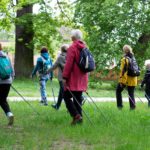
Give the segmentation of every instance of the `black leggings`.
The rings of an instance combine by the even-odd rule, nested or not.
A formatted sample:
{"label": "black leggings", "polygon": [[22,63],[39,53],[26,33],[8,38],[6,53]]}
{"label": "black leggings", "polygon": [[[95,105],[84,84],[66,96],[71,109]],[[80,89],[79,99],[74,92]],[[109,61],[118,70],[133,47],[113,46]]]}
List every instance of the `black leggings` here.
{"label": "black leggings", "polygon": [[[66,106],[71,116],[74,117],[78,114],[80,114],[82,117],[82,107],[81,109],[82,101],[82,92],[78,91],[72,91],[72,92],[73,96],[72,96],[70,92],[68,90],[64,92],[64,98]],[[72,102],[72,99],[71,99],[74,95],[75,98],[74,97]],[[76,98],[76,101],[75,99]]]}
{"label": "black leggings", "polygon": [[[135,87],[133,86],[127,86],[127,93],[129,97],[129,100],[130,108],[135,108],[135,104],[134,91]],[[126,86],[125,85],[121,86],[120,85],[119,83],[116,90],[117,105],[117,107],[123,107],[122,100],[122,94],[121,94],[124,89]]]}
{"label": "black leggings", "polygon": [[11,84],[0,84],[0,105],[5,113],[6,114],[9,112],[11,112],[9,105],[7,102],[7,97],[9,93]]}

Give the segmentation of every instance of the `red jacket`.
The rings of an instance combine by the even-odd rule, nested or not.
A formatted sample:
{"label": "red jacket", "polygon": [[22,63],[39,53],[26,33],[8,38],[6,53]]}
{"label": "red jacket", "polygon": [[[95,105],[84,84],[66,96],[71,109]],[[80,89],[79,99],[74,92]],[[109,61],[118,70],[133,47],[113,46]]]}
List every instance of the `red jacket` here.
{"label": "red jacket", "polygon": [[81,71],[77,64],[79,62],[80,50],[86,47],[84,43],[81,41],[77,40],[75,41],[74,41],[67,51],[66,63],[63,71],[63,78],[66,79],[66,86],[68,86],[71,91],[85,91],[87,90],[88,78],[88,73],[83,73],[85,72]]}

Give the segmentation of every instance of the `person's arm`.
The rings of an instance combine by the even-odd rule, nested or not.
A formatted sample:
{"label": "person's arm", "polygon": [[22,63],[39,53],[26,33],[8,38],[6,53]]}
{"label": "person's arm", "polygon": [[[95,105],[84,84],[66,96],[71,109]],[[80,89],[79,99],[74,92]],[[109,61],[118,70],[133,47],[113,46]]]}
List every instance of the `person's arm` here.
{"label": "person's arm", "polygon": [[147,80],[148,79],[148,75],[147,70],[144,77],[144,78],[141,84],[141,87],[143,87]]}
{"label": "person's arm", "polygon": [[64,67],[63,73],[63,77],[66,81],[68,79],[72,70],[73,65],[75,60],[75,53],[73,48],[71,47],[70,47],[67,52],[66,63]]}
{"label": "person's arm", "polygon": [[[53,77],[53,71],[51,71],[50,73],[51,81]],[[51,58],[50,57],[50,63],[52,67],[53,65]]]}
{"label": "person's arm", "polygon": [[48,71],[48,73],[49,73],[56,69],[59,65],[59,59],[61,58],[58,57],[54,64],[52,66]]}
{"label": "person's arm", "polygon": [[38,72],[38,68],[40,64],[40,62],[38,58],[36,65],[33,70],[32,73],[32,78],[35,74],[36,75],[37,70]]}
{"label": "person's arm", "polygon": [[126,84],[127,80],[127,73],[128,59],[126,58],[122,58],[121,61],[120,71],[120,75],[119,82],[122,84]]}

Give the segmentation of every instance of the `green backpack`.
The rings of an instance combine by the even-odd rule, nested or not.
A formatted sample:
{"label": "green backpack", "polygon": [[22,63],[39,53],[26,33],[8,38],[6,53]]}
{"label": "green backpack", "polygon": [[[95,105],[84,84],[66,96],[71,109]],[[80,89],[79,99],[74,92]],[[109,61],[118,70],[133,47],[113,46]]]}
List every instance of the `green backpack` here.
{"label": "green backpack", "polygon": [[12,68],[9,58],[6,56],[0,56],[0,79],[5,80],[5,79],[9,79],[12,73]]}

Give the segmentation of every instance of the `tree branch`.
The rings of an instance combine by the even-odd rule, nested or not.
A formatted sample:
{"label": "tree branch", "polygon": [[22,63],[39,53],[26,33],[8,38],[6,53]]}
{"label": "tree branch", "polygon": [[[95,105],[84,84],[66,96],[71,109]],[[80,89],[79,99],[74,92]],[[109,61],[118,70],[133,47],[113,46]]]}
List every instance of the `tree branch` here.
{"label": "tree branch", "polygon": [[62,14],[64,14],[64,15],[69,21],[70,23],[71,21],[71,20],[66,14],[63,10],[59,1],[60,0],[57,0],[57,4]]}

